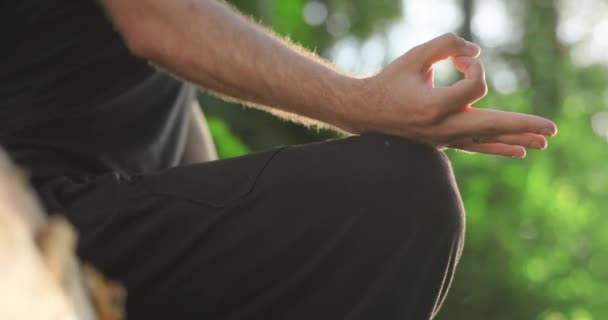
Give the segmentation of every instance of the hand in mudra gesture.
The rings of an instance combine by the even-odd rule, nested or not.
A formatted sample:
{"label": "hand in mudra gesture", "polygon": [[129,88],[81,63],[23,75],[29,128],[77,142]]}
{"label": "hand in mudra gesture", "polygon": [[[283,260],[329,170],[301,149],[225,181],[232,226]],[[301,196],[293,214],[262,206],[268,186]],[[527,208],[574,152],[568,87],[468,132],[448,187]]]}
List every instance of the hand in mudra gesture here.
{"label": "hand in mudra gesture", "polygon": [[[393,62],[376,75],[362,80],[363,92],[359,108],[366,116],[359,117],[347,130],[360,133],[369,132],[380,132],[412,139],[430,144],[439,148],[453,148],[466,151],[514,157],[524,157],[526,153],[525,148],[544,149],[547,145],[546,136],[553,136],[558,132],[555,124],[549,120],[531,115],[487,109],[475,108],[471,106],[487,94],[487,87],[483,65],[477,58],[480,52],[480,47],[453,34],[447,34],[414,48]],[[465,78],[449,87],[435,87],[433,81],[433,66],[436,62],[452,57],[455,67],[464,74]]]}

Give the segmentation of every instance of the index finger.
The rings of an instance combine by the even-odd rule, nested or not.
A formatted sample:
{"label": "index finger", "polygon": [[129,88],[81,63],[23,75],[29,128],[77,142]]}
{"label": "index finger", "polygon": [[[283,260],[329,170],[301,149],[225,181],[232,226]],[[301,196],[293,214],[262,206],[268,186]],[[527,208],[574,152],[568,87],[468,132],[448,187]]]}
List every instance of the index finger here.
{"label": "index finger", "polygon": [[487,86],[484,67],[478,59],[462,56],[454,57],[454,64],[458,70],[465,74],[465,78],[457,82],[450,87],[434,88],[435,93],[434,95],[438,105],[442,106],[446,114],[460,111],[483,98],[487,93]]}
{"label": "index finger", "polygon": [[459,56],[464,56],[477,57],[480,53],[480,48],[476,44],[469,42],[453,33],[448,33],[434,39],[421,45],[415,47],[408,52],[407,56],[414,66],[419,71],[424,75],[435,63],[450,57]]}
{"label": "index finger", "polygon": [[507,134],[530,133],[539,134],[545,136],[553,136],[557,134],[557,126],[551,121],[547,119],[533,115],[487,109],[468,108],[465,112],[458,113],[445,119],[441,126],[442,134],[453,139],[502,135]]}

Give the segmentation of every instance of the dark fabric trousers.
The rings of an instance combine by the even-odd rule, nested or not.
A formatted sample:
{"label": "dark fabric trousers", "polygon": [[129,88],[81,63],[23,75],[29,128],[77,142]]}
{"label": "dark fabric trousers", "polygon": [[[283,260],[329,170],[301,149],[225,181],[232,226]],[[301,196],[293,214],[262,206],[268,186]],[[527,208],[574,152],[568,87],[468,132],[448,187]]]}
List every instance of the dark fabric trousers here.
{"label": "dark fabric trousers", "polygon": [[282,148],[238,158],[179,167],[160,172],[129,177],[110,175],[88,179],[56,178],[39,189],[43,199],[52,210],[64,213],[80,232],[79,254],[85,260],[93,263],[109,276],[124,282],[129,292],[127,307],[128,319],[194,319],[217,320],[256,319],[302,319],[355,320],[430,319],[436,314],[446,294],[462,250],[464,229],[464,211],[448,160],[444,154],[430,147],[405,140],[381,135],[366,135],[322,143]]}

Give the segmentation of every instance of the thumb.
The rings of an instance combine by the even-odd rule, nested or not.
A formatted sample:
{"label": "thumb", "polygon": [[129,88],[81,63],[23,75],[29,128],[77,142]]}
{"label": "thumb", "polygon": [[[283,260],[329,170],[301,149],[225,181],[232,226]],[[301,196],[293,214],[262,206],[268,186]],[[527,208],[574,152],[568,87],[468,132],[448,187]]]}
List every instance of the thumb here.
{"label": "thumb", "polygon": [[408,52],[404,57],[413,68],[424,73],[425,74],[435,63],[450,57],[460,56],[477,57],[480,53],[480,48],[479,46],[460,37],[453,33],[447,33],[430,41],[415,47]]}

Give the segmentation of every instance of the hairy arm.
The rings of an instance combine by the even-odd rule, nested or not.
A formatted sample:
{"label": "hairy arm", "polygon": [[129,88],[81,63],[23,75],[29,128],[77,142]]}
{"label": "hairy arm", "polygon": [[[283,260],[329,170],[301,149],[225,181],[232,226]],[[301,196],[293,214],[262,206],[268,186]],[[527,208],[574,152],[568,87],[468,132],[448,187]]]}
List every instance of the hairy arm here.
{"label": "hairy arm", "polygon": [[[472,108],[471,104],[483,97],[487,91],[482,64],[476,58],[480,48],[453,35],[445,35],[413,49],[373,77],[360,79],[339,71],[313,54],[290,43],[235,11],[220,0],[101,0],[133,53],[187,80],[226,96],[248,102],[252,105],[323,122],[352,133],[379,132],[415,139],[441,147],[450,146],[466,150],[521,157],[524,147],[544,148],[546,141],[543,135],[553,135],[556,131],[555,125],[548,120],[533,116]],[[432,81],[432,67],[434,62],[455,56],[455,66],[466,75],[466,79],[448,88],[434,88]],[[479,144],[480,138],[485,139],[485,144]]]}
{"label": "hairy arm", "polygon": [[347,112],[347,95],[357,88],[359,81],[340,72],[311,53],[292,44],[246,18],[222,2],[213,0],[104,0],[106,5],[133,52],[187,80],[223,95],[259,107],[267,106],[280,110],[332,124],[337,124],[340,114]]}

